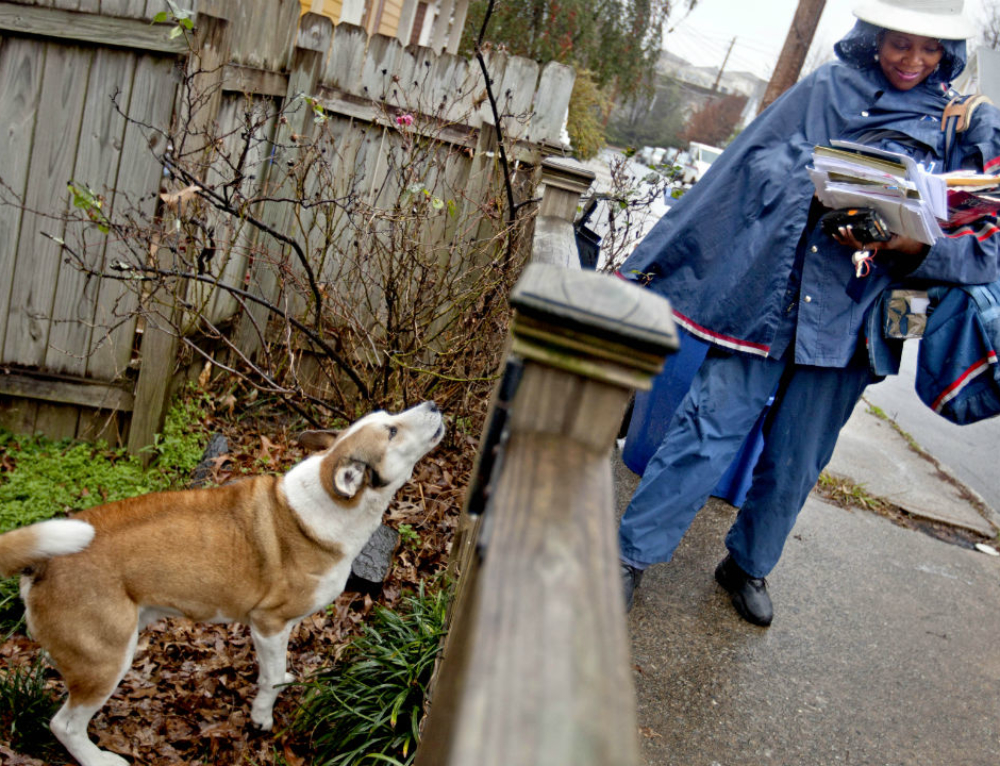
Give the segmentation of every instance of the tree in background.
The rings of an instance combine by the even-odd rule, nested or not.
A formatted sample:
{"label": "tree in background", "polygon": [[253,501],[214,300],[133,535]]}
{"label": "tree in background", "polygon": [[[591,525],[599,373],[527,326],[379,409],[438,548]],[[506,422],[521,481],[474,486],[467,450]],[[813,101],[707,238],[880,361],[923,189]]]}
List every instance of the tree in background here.
{"label": "tree in background", "polygon": [[731,138],[747,101],[747,97],[741,94],[730,94],[721,98],[713,100],[691,115],[682,136],[684,141],[694,141],[715,146],[724,147]]}
{"label": "tree in background", "polygon": [[601,117],[609,108],[607,96],[597,85],[592,74],[589,70],[582,69],[577,71],[570,102],[571,104],[566,129],[571,138],[575,153],[580,157],[587,158],[595,156],[605,144],[605,133]]}
{"label": "tree in background", "polygon": [[995,1],[984,3],[984,11],[985,15],[981,20],[982,31],[981,44],[991,49],[996,50],[1000,49],[1000,3]]}
{"label": "tree in background", "polygon": [[[673,5],[693,7],[698,0],[546,0],[509,0],[493,7],[488,34],[488,39],[511,54],[532,58],[542,64],[556,61],[589,71],[596,86],[614,100],[632,101],[640,94],[650,92],[656,63],[661,50],[663,26]],[[472,0],[461,48],[466,52],[474,50],[476,44],[475,31],[481,28],[488,4],[486,0]],[[594,106],[570,102],[571,124],[592,126]],[[577,137],[570,131],[574,146],[578,146]]]}
{"label": "tree in background", "polygon": [[651,98],[641,97],[626,105],[613,114],[607,126],[607,138],[613,144],[620,146],[658,146],[662,147],[681,146],[685,115],[681,105],[680,90],[676,80],[660,77]]}

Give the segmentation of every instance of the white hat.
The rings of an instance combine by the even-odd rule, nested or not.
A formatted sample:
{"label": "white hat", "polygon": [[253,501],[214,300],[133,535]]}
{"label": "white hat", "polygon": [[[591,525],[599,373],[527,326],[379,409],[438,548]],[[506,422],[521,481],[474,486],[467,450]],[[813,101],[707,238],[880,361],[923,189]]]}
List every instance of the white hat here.
{"label": "white hat", "polygon": [[853,9],[853,14],[858,18],[877,26],[896,31],[940,39],[963,40],[976,36],[978,32],[977,28],[964,14],[964,0],[867,0]]}

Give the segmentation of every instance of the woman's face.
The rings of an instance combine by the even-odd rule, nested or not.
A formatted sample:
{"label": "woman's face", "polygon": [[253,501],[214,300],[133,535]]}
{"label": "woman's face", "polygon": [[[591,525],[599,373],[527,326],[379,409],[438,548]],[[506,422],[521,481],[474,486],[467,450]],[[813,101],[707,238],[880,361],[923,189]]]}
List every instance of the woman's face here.
{"label": "woman's face", "polygon": [[879,48],[879,61],[882,71],[894,87],[904,91],[912,89],[927,78],[934,70],[944,55],[944,48],[937,39],[911,34],[886,30]]}

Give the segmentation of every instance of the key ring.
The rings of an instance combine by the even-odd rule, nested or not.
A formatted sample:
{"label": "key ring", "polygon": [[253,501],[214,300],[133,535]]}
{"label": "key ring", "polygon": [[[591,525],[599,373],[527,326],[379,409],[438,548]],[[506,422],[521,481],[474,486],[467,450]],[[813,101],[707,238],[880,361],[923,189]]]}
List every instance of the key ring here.
{"label": "key ring", "polygon": [[860,278],[867,277],[871,272],[871,263],[873,256],[873,252],[866,250],[858,250],[852,256],[852,262],[855,267],[855,277]]}

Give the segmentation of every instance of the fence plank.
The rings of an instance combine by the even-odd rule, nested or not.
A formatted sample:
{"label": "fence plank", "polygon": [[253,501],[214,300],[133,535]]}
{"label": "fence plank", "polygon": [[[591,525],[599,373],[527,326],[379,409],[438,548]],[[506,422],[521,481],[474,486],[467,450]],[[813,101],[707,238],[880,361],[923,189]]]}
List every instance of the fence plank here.
{"label": "fence plank", "polygon": [[[114,16],[126,18],[152,18],[160,9],[158,8],[147,16],[146,10],[147,6],[146,0],[100,0],[100,12],[106,16]],[[168,9],[164,0],[160,0],[163,6],[162,10]]]}
{"label": "fence plank", "polygon": [[392,83],[386,96],[387,102],[401,109],[413,109],[409,105],[415,100],[412,85],[416,63],[415,48],[410,46],[402,47],[396,53],[392,75]]}
{"label": "fence plank", "polygon": [[[334,32],[329,19],[313,14],[306,14],[302,20],[289,80],[289,89],[285,104],[290,104],[298,94],[311,94],[315,92],[322,69],[324,57]],[[280,174],[286,171],[285,163],[294,153],[281,147],[291,147],[290,136],[294,133],[308,138],[313,134],[314,123],[311,111],[300,103],[297,110],[289,114],[286,122],[280,125],[275,138],[275,145],[278,149],[272,163],[272,169]],[[237,327],[235,345],[252,358],[261,348],[261,333],[270,315],[264,307],[254,304],[247,306]],[[276,300],[279,290],[278,275],[273,264],[267,264],[265,258],[255,262],[250,274],[248,289],[257,296],[270,301]],[[262,216],[265,223],[275,231],[288,231],[289,205],[274,202],[265,206]],[[275,197],[283,198],[289,190],[283,185],[272,192]]]}
{"label": "fence plank", "polygon": [[[241,288],[247,271],[250,249],[255,239],[255,231],[249,224],[235,216],[209,211],[209,219],[216,222],[217,254],[211,265],[212,271],[222,283]],[[233,156],[239,156],[243,143],[242,132],[239,128],[247,110],[258,119],[262,118],[265,110],[274,111],[272,99],[249,98],[242,96],[224,98],[220,110],[218,121],[226,152]],[[259,141],[250,148],[244,168],[244,179],[239,193],[250,200],[262,192],[267,172],[270,142]],[[213,324],[227,319],[235,313],[239,305],[238,301],[224,290],[215,290],[206,285],[190,285],[188,296],[190,302],[199,294],[212,296],[212,303],[205,313]],[[265,137],[273,139],[277,124],[277,114],[272,114],[261,130]]]}
{"label": "fence plank", "polygon": [[78,405],[93,408],[103,408],[124,411],[130,411],[133,407],[134,396],[123,388],[87,380],[45,375],[10,372],[0,377],[0,396],[13,396],[48,402]]}
{"label": "fence plank", "polygon": [[[123,103],[127,103],[130,95],[136,58],[133,53],[112,49],[98,49],[95,53],[87,87],[87,96],[77,152],[76,166],[71,178],[77,184],[87,186],[110,202],[126,125],[114,110],[110,95],[118,91]],[[52,314],[52,324],[44,366],[52,371],[83,374],[86,370],[100,281],[87,276],[74,267],[64,264],[61,269]],[[88,267],[100,270],[103,264],[107,238],[94,227],[85,227],[80,233],[80,246]]]}
{"label": "fence plank", "polygon": [[76,436],[79,420],[80,411],[77,407],[64,405],[39,402],[34,428],[37,432],[41,433],[54,440],[71,439]]}
{"label": "fence plank", "polygon": [[168,324],[160,328],[157,317],[146,323],[140,350],[143,362],[136,388],[133,415],[129,434],[128,449],[131,454],[140,454],[143,449],[154,442],[154,436],[161,428],[166,406],[166,399],[177,356],[177,339]]}
{"label": "fence plank", "polygon": [[[153,153],[163,151],[163,137],[145,126],[168,126],[172,115],[176,85],[173,75],[174,59],[157,56],[143,56],[137,61],[129,100],[121,105],[132,120],[125,128],[112,208],[122,214],[130,209],[139,221],[148,220],[155,208],[156,198],[154,192],[158,190],[163,171]],[[138,301],[134,290],[117,281],[102,280],[98,296],[94,330],[86,374],[104,380],[114,379],[125,371],[131,359],[136,324],[135,313]],[[126,243],[109,245],[106,256],[107,264],[117,260],[130,261]]]}
{"label": "fence plank", "polygon": [[[44,85],[38,111],[32,155],[32,167],[24,205],[30,210],[45,211],[58,215],[64,211],[67,197],[66,182],[71,176],[75,161],[76,139],[82,114],[86,77],[94,51],[55,43],[45,44]],[[4,355],[5,361],[28,365],[41,365],[45,359],[53,301],[62,259],[59,246],[42,236],[43,231],[60,237],[64,234],[63,225],[26,211],[18,249],[17,264],[12,285],[12,295]]]}
{"label": "fence plank", "polygon": [[16,434],[31,434],[35,432],[35,424],[38,408],[38,402],[19,398],[0,396],[0,426]]}
{"label": "fence plank", "polygon": [[576,75],[574,68],[555,62],[550,62],[543,67],[534,102],[534,112],[529,133],[530,140],[538,144],[547,143],[558,146],[561,131],[566,117]]}
{"label": "fence plank", "polygon": [[298,0],[243,0],[231,4],[229,11],[233,28],[232,58],[235,63],[271,70],[281,70],[288,66],[294,44],[301,6]]}
{"label": "fence plank", "polygon": [[397,40],[383,35],[375,35],[369,40],[367,52],[362,68],[361,79],[361,93],[367,97],[376,100],[385,101],[387,97],[392,91],[393,79],[396,69],[396,59],[402,49]]}
{"label": "fence plank", "polygon": [[367,45],[367,35],[363,28],[348,24],[340,24],[334,28],[329,57],[320,80],[322,84],[356,95],[361,96],[361,74],[364,64]]}
{"label": "fence plank", "polygon": [[144,21],[89,14],[44,7],[0,4],[0,30],[114,47],[128,47],[141,50],[177,54],[184,52],[187,44],[183,37],[169,39],[169,27],[162,25],[150,25]]}
{"label": "fence plank", "polygon": [[536,62],[522,57],[509,57],[502,78],[496,78],[495,93],[505,135],[509,141],[518,141],[526,136],[531,118],[531,107],[538,79],[539,67]]}
{"label": "fence plank", "polygon": [[120,412],[112,410],[95,410],[89,409],[81,409],[77,429],[76,439],[89,442],[105,441],[110,447],[118,447],[125,443],[126,429],[126,421]]}
{"label": "fence plank", "polygon": [[[171,8],[167,0],[129,0],[114,0],[114,2],[122,4],[126,7],[126,15],[141,18],[152,19],[161,12],[169,12]],[[174,6],[181,10],[190,11],[194,10],[197,0],[172,0]],[[204,11],[206,5],[212,5],[212,0],[201,0],[199,11]],[[102,0],[103,4],[109,0]]]}
{"label": "fence plank", "polygon": [[[136,407],[130,427],[128,450],[135,455],[153,442],[153,437],[162,427],[170,378],[176,361],[177,342],[174,329],[180,317],[178,305],[155,305],[151,299],[144,307],[146,319],[140,352],[142,362],[136,388]],[[184,150],[194,156],[201,155],[207,167],[214,158],[214,127],[223,98],[222,84],[224,66],[230,56],[231,26],[227,18],[207,13],[217,5],[213,3],[199,15],[196,30],[195,52],[191,58],[191,65],[198,68],[192,75],[192,87],[197,106],[188,113],[192,99],[185,99],[181,111],[181,120],[190,139]],[[158,252],[165,256],[165,247]]]}
{"label": "fence plank", "polygon": [[[37,42],[7,37],[2,39],[0,51],[0,115],[4,116],[0,128],[0,143],[5,148],[0,154],[0,176],[16,196],[23,199],[27,186],[35,119],[41,90],[43,59],[37,55]],[[16,204],[17,200],[7,199],[12,205],[0,205],[0,360],[7,359],[2,353],[8,325],[8,314],[19,238],[22,225],[22,212]],[[5,191],[2,198],[8,199]]]}

